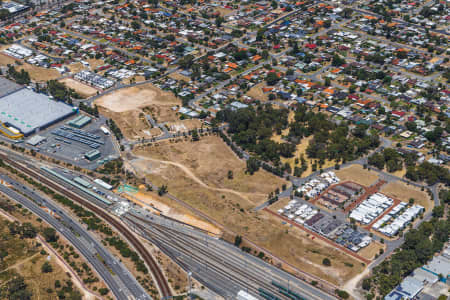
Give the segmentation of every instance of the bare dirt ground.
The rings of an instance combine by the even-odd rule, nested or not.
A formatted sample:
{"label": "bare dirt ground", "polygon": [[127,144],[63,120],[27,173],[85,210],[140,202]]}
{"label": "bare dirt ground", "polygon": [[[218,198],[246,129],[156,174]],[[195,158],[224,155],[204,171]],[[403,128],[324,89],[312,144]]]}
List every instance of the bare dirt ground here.
{"label": "bare dirt ground", "polygon": [[[302,230],[290,229],[272,216],[265,212],[254,213],[251,209],[254,205],[232,193],[215,191],[204,187],[182,173],[179,168],[171,165],[164,166],[160,165],[157,172],[146,175],[146,179],[158,186],[168,183],[168,192],[206,214],[227,228],[248,238],[258,245],[267,249],[272,253],[298,268],[309,272],[324,279],[336,284],[341,284],[359,273],[363,268],[360,262],[320,241],[310,239]],[[328,268],[322,265],[322,261],[326,256],[332,261],[332,267]]]}
{"label": "bare dirt ground", "polygon": [[192,80],[188,77],[180,74],[181,73],[175,72],[173,73],[172,73],[167,77],[169,77],[176,80],[187,82],[187,83],[191,81]]}
{"label": "bare dirt ground", "polygon": [[93,95],[97,94],[97,90],[94,88],[88,85],[82,83],[78,81],[71,78],[65,78],[59,81],[63,83],[69,88],[73,89],[79,94],[82,96],[87,97],[93,96]]}
{"label": "bare dirt ground", "polygon": [[99,98],[95,102],[99,107],[103,107],[113,112],[124,112],[132,110],[141,109],[148,106],[171,106],[180,105],[181,101],[168,92],[163,91],[151,84],[146,84],[144,85],[122,89]]}
{"label": "bare dirt ground", "polygon": [[421,191],[419,188],[412,186],[400,181],[394,181],[396,182],[391,182],[383,186],[380,191],[388,196],[399,199],[404,202],[409,202],[409,199],[412,198],[414,199],[414,203],[423,206],[428,213],[434,207],[434,202],[431,198],[426,191]]}
{"label": "bare dirt ground", "polygon": [[341,181],[352,181],[359,184],[367,187],[373,184],[377,181],[378,177],[378,176],[375,172],[369,171],[365,169],[360,165],[350,165],[352,166],[335,171],[336,175],[340,178]]}
{"label": "bare dirt ground", "polygon": [[[287,182],[265,171],[261,170],[257,172],[253,175],[245,174],[246,164],[238,158],[218,136],[204,136],[197,142],[183,141],[176,143],[163,142],[153,146],[138,147],[134,153],[144,158],[153,159],[154,162],[158,162],[175,166],[179,168],[186,174],[195,181],[205,187],[209,187],[214,189],[241,193],[240,196],[248,197],[242,193],[262,195],[262,200],[267,199],[267,195]],[[232,171],[232,179],[228,178],[228,171]]]}
{"label": "bare dirt ground", "polygon": [[128,139],[133,140],[137,140],[143,138],[149,138],[158,136],[161,134],[161,130],[158,128],[152,128],[148,121],[145,118],[144,114],[139,110],[132,110],[120,113],[114,112],[109,111],[101,107],[99,110],[101,114],[113,119],[121,130],[124,136]]}
{"label": "bare dirt ground", "polygon": [[192,215],[185,207],[180,205],[176,202],[167,197],[160,197],[157,193],[144,191],[144,189],[140,186],[140,191],[134,195],[126,194],[124,192],[123,196],[140,205],[153,211],[178,220],[185,223],[208,231],[217,235],[221,235],[221,230],[215,226],[209,223],[199,219]]}
{"label": "bare dirt ground", "polygon": [[172,109],[173,106],[180,105],[181,101],[172,95],[171,93],[165,92],[150,84],[149,84],[122,89],[99,98],[95,102],[103,113],[114,120],[122,131],[126,138],[133,139],[147,138],[157,136],[161,133],[159,129],[153,130],[146,120],[144,114],[150,114],[158,122],[174,121],[178,119],[175,112]]}
{"label": "bare dirt ground", "polygon": [[268,95],[271,93],[263,93],[262,89],[265,85],[265,83],[259,83],[250,88],[250,90],[245,94],[255,99],[259,100],[263,102],[267,102],[268,100]]}
{"label": "bare dirt ground", "polygon": [[[248,238],[257,244],[296,267],[336,284],[342,284],[363,270],[364,266],[357,260],[331,247],[327,243],[313,239],[302,230],[284,225],[278,219],[266,212],[251,212],[256,202],[247,194],[266,193],[274,190],[282,181],[270,174],[258,171],[253,177],[244,173],[245,164],[234,155],[218,137],[204,137],[198,142],[192,142],[166,143],[159,146],[147,147],[136,149],[134,154],[141,157],[127,162],[135,168],[139,176],[145,176],[148,181],[158,186],[167,184],[169,193],[206,214],[227,228]],[[322,261],[327,256],[332,262],[332,267],[326,267],[322,265]],[[228,170],[233,170],[233,180],[228,179]]]}
{"label": "bare dirt ground", "polygon": [[374,259],[375,255],[378,254],[379,254],[380,249],[385,249],[385,245],[382,244],[375,241],[374,240],[371,244],[366,247],[362,249],[357,253],[362,256],[364,256],[363,257],[371,260]]}
{"label": "bare dirt ground", "polygon": [[184,119],[186,120],[181,120],[174,122],[169,122],[166,124],[171,132],[175,132],[179,133],[188,132],[195,129],[201,128],[203,124],[202,123],[199,119]]}

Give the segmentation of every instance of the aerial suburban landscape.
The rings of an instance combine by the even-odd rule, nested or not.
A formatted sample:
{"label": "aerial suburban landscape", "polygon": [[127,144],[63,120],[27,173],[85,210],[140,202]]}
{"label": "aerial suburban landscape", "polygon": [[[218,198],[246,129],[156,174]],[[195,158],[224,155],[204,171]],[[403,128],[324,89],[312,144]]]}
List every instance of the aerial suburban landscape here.
{"label": "aerial suburban landscape", "polygon": [[335,299],[450,300],[450,5],[449,0],[260,0],[0,0],[0,300],[85,299],[324,300]]}

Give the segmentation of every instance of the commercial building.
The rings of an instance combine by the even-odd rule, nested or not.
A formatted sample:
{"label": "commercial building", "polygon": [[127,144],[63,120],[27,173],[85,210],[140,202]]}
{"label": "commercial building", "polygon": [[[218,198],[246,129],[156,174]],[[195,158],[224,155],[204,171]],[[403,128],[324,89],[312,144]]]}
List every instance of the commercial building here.
{"label": "commercial building", "polygon": [[95,149],[85,153],[84,157],[90,161],[93,161],[99,158],[101,155],[100,151],[99,151]]}
{"label": "commercial building", "polygon": [[441,255],[434,257],[428,264],[422,267],[422,269],[436,276],[438,276],[440,281],[446,283],[450,283],[450,259],[449,259],[442,255]]}
{"label": "commercial building", "polygon": [[10,93],[0,98],[0,122],[4,123],[7,127],[16,129],[25,135],[29,135],[47,127],[72,115],[77,111],[74,108],[61,102],[57,102],[50,99],[45,95],[36,93],[31,90],[24,88]]}
{"label": "commercial building", "polygon": [[71,126],[79,129],[83,127],[91,122],[92,118],[82,115],[80,115],[75,118],[69,121],[67,124]]}

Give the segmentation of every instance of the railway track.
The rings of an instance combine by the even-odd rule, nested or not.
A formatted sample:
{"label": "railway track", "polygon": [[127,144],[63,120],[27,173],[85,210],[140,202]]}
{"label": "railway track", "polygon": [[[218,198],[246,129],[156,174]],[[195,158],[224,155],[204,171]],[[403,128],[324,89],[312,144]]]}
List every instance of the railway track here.
{"label": "railway track", "polygon": [[172,295],[166,279],[165,279],[161,270],[147,250],[143,245],[127,228],[114,218],[112,217],[106,212],[73,192],[68,190],[53,182],[39,173],[16,162],[11,160],[5,155],[0,153],[0,158],[13,167],[34,178],[56,191],[66,196],[87,208],[95,213],[119,231],[133,246],[140,255],[149,268],[155,280],[162,298],[163,299],[169,299]]}
{"label": "railway track", "polygon": [[[243,289],[247,289],[251,291],[256,295],[260,295],[259,288],[261,288],[275,296],[279,299],[293,299],[284,295],[271,283],[271,279],[268,278],[268,274],[258,269],[249,271],[227,262],[224,258],[229,255],[225,252],[220,255],[215,255],[201,247],[197,244],[204,242],[198,238],[184,234],[174,230],[157,224],[151,223],[152,229],[148,228],[128,217],[124,217],[137,228],[145,234],[155,243],[160,242],[172,248],[185,256],[198,261],[203,261],[207,266],[206,268],[227,280],[232,282]],[[140,221],[147,223],[141,218],[132,216]],[[262,281],[261,278],[267,278],[266,282]],[[206,262],[204,258],[208,259],[210,263]],[[170,251],[167,246],[165,251]],[[231,260],[237,258],[229,258]],[[224,266],[221,269],[220,265]],[[189,247],[191,249],[185,249]]]}

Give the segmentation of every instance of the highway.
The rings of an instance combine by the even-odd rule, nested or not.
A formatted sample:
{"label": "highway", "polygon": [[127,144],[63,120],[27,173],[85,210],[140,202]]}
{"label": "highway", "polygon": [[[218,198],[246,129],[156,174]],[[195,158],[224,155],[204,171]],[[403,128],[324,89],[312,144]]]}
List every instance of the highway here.
{"label": "highway", "polygon": [[[124,266],[119,262],[94,238],[77,222],[70,217],[50,200],[42,197],[38,193],[4,175],[0,175],[1,179],[7,182],[22,193],[33,199],[32,201],[12,189],[4,185],[0,185],[0,192],[24,206],[45,221],[69,241],[86,259],[91,265],[100,277],[104,280],[108,287],[117,299],[129,299],[129,295],[141,300],[151,299]],[[61,218],[61,220],[57,220],[37,204],[48,207],[51,210],[56,212]],[[95,255],[97,254],[105,261],[106,265]]]}
{"label": "highway", "polygon": [[20,159],[11,160],[8,156],[0,153],[0,158],[5,162],[18,170],[35,179],[47,186],[88,209],[104,220],[117,230],[134,248],[138,254],[142,257],[154,279],[154,280],[163,299],[171,297],[171,291],[168,283],[159,267],[156,263],[151,255],[138,238],[132,234],[130,230],[110,214],[110,212],[94,204],[83,196],[80,196],[80,190],[76,191],[71,187],[68,187],[62,184],[58,180],[49,178],[48,174],[42,175],[41,170],[35,167],[30,165],[32,159],[27,159],[28,163],[24,165],[19,163]]}
{"label": "highway", "polygon": [[307,299],[336,299],[335,297],[308,284],[303,281],[256,257],[245,252],[231,244],[210,236],[206,233],[156,215],[146,215],[137,210],[124,216],[128,224],[150,241],[159,247],[162,251],[176,262],[187,272],[192,272],[192,276],[211,290],[227,299],[235,299],[238,290],[244,290],[259,297],[259,287],[281,299],[289,299],[278,291],[271,281],[279,283]]}

